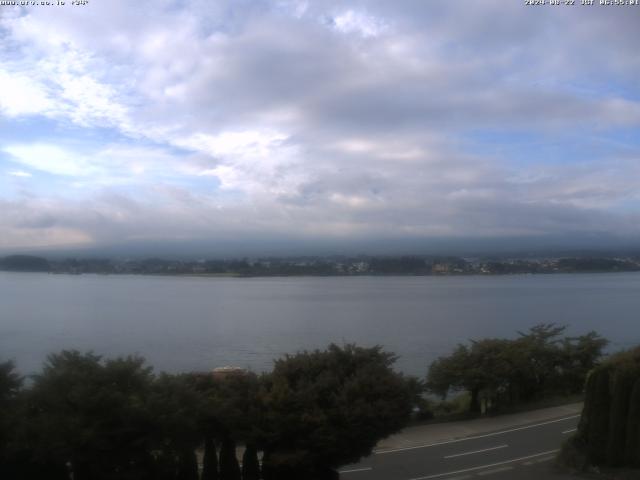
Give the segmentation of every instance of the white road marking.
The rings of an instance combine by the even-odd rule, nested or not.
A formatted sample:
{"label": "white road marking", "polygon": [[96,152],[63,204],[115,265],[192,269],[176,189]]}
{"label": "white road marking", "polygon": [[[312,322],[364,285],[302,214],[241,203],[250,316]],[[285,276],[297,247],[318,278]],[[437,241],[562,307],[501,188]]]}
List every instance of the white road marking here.
{"label": "white road marking", "polygon": [[480,472],[476,475],[480,476],[483,476],[502,472],[511,470],[515,467],[507,466],[506,467],[502,467],[494,469],[481,472]]}
{"label": "white road marking", "polygon": [[339,471],[340,474],[351,473],[362,472],[367,471],[371,471],[372,469],[372,467],[363,467],[365,468],[351,469],[347,470],[343,470]]}
{"label": "white road marking", "polygon": [[555,457],[553,456],[549,456],[551,457],[546,457],[539,459],[535,460],[535,463],[541,463],[549,461],[554,459]]}
{"label": "white road marking", "polygon": [[555,453],[556,453],[560,450],[556,449],[527,456],[495,463],[481,466],[473,467],[465,469],[437,474],[413,478],[409,480],[425,480],[459,474],[473,471],[482,470],[489,468],[495,467],[525,460]]}
{"label": "white road marking", "polygon": [[537,424],[514,428],[502,431],[468,437],[446,441],[429,444],[407,447],[398,448],[372,452],[376,455],[386,454],[410,450],[433,447],[436,446],[449,444],[495,436],[508,433],[529,429],[560,422],[574,419],[580,417],[580,415],[575,415],[569,417],[548,421]]}
{"label": "white road marking", "polygon": [[499,449],[506,448],[509,446],[505,444],[506,445],[502,445],[474,451],[456,454],[446,456],[443,458],[447,459],[459,457],[473,454],[485,452]]}
{"label": "white road marking", "polygon": [[562,434],[567,434],[577,431],[577,428],[572,428],[574,429],[570,429],[568,430],[562,431]]}

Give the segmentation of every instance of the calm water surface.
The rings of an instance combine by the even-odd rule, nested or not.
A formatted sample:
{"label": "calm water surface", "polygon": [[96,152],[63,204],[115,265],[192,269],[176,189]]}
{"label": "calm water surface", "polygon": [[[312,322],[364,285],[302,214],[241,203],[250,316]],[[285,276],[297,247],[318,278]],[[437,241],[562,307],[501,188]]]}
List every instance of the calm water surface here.
{"label": "calm water surface", "polygon": [[430,361],[467,339],[491,336],[511,337],[539,322],[556,322],[568,325],[571,335],[596,330],[611,340],[614,349],[640,344],[640,274],[531,275],[491,277],[390,277],[216,278],[25,274],[0,272],[0,359],[14,358],[23,374],[38,370],[47,354],[68,347],[108,355],[140,353],[160,371],[207,370],[216,366],[237,365],[260,371],[271,368],[273,358],[303,349],[322,348],[331,342],[353,342],[367,346],[379,344],[401,356],[396,367],[408,373],[423,375]]}

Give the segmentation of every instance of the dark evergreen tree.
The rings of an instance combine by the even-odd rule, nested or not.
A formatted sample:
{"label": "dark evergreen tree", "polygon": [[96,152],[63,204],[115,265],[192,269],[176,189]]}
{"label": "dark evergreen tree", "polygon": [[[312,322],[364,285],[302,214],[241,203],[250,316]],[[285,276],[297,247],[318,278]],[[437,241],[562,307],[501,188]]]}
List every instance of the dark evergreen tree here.
{"label": "dark evergreen tree", "polygon": [[632,466],[640,467],[640,378],[636,378],[632,391],[630,395],[629,406],[626,429],[627,435],[625,447],[625,463]]}
{"label": "dark evergreen tree", "polygon": [[611,395],[610,413],[606,454],[607,464],[613,466],[620,466],[624,465],[625,457],[625,446],[627,438],[627,427],[631,393],[636,379],[633,375],[633,372],[621,367],[613,375]]}
{"label": "dark evergreen tree", "polygon": [[158,452],[155,458],[152,478],[159,480],[177,480],[179,469],[178,457],[172,451],[166,450]]}
{"label": "dark evergreen tree", "polygon": [[17,399],[22,383],[22,379],[15,371],[15,365],[11,362],[0,363],[0,478],[7,478],[9,472],[9,468],[13,468],[10,464],[14,463],[11,458],[15,453],[10,451],[16,446],[11,444],[15,442],[16,430],[21,427],[18,423],[17,414],[18,408]]}
{"label": "dark evergreen tree", "polygon": [[220,480],[241,480],[241,473],[236,454],[236,444],[234,440],[227,436],[222,442],[220,454]]}
{"label": "dark evergreen tree", "polygon": [[187,448],[180,453],[179,460],[178,480],[199,480],[198,467],[196,455],[194,450]]}
{"label": "dark evergreen tree", "polygon": [[608,441],[608,432],[610,416],[610,372],[608,368],[600,368],[593,372],[593,380],[590,386],[590,391],[586,392],[587,395],[592,397],[592,405],[590,410],[590,414],[587,420],[588,426],[587,441],[589,458],[594,462],[598,464],[604,463],[606,459],[606,449]]}
{"label": "dark evergreen tree", "polygon": [[201,480],[219,480],[218,465],[218,460],[215,442],[209,435],[205,439],[204,449],[203,468]]}
{"label": "dark evergreen tree", "polygon": [[563,456],[569,463],[571,459],[580,459],[579,464],[573,467],[583,468],[590,465],[627,466],[640,466],[640,347],[617,354],[593,370],[589,375],[586,386],[584,407],[577,433],[563,448]]}
{"label": "dark evergreen tree", "polygon": [[202,403],[199,393],[193,389],[188,375],[161,374],[153,384],[152,394],[148,403],[148,410],[154,421],[153,450],[161,453],[161,467],[169,478],[189,476],[193,476],[193,452],[202,442],[203,437],[200,427],[200,410]]}
{"label": "dark evergreen tree", "polygon": [[260,480],[260,467],[258,458],[257,453],[257,447],[253,444],[247,444],[243,455],[242,470],[242,480]]}

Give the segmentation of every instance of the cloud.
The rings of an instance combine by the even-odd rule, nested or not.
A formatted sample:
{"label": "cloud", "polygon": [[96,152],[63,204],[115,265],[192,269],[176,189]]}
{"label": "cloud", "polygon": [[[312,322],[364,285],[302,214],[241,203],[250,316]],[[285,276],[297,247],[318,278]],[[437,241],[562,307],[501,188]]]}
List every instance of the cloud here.
{"label": "cloud", "polygon": [[[17,48],[0,54],[0,89],[0,114],[6,121],[31,123],[41,116],[55,123],[57,131],[8,140],[0,146],[7,171],[33,174],[29,189],[0,194],[0,199],[11,202],[14,218],[1,226],[18,239],[20,229],[59,229],[56,242],[73,232],[89,242],[116,241],[145,237],[213,238],[217,235],[303,234],[331,237],[378,235],[416,236],[537,235],[615,230],[630,235],[639,233],[630,221],[637,209],[640,144],[632,138],[619,139],[640,126],[640,99],[635,91],[640,65],[634,46],[640,38],[632,15],[615,8],[532,9],[491,0],[464,6],[449,2],[359,0],[350,2],[240,1],[131,2],[115,0],[81,9],[60,9],[54,16],[42,9],[24,9],[0,19],[3,38]],[[507,156],[498,144],[524,133],[535,137],[540,153],[514,143]],[[36,184],[39,174],[53,175],[64,187],[45,189]],[[20,223],[20,211],[35,219],[38,209],[46,209],[48,221]],[[575,143],[590,152],[588,160],[576,152]],[[553,145],[559,145],[554,158],[543,158]]]}
{"label": "cloud", "polygon": [[0,111],[5,115],[12,118],[24,115],[47,113],[53,108],[53,103],[44,89],[37,83],[31,80],[27,75],[23,75],[15,71],[10,73],[0,69],[0,91],[4,93],[0,97]]}
{"label": "cloud", "polygon": [[9,175],[16,177],[28,178],[32,176],[30,173],[20,170],[15,170],[13,171],[9,171],[8,174]]}
{"label": "cloud", "polygon": [[4,151],[10,155],[14,161],[31,168],[49,173],[58,175],[77,176],[86,176],[95,173],[88,159],[75,157],[63,149],[55,145],[29,144],[31,145],[14,145],[5,147]]}
{"label": "cloud", "polygon": [[366,38],[369,37],[375,37],[383,33],[386,27],[384,23],[381,19],[354,11],[355,10],[347,10],[334,18],[333,19],[333,23],[336,29],[344,33],[357,33]]}
{"label": "cloud", "polygon": [[[134,184],[150,184],[157,181],[174,180],[178,181],[183,178],[199,174],[201,170],[197,167],[198,163],[205,161],[203,157],[192,158],[182,153],[173,152],[157,147],[115,143],[102,145],[97,148],[92,145],[85,145],[76,142],[67,145],[52,143],[33,143],[11,144],[4,147],[2,151],[7,154],[10,161],[28,168],[33,171],[64,178],[72,185],[96,188],[113,185]],[[17,171],[23,177],[25,172]]]}

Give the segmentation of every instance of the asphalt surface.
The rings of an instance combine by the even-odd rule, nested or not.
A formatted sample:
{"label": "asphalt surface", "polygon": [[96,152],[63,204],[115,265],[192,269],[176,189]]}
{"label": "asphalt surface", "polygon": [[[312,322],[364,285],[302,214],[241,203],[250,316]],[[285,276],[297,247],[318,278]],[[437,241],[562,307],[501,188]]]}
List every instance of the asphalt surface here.
{"label": "asphalt surface", "polygon": [[340,470],[342,480],[477,480],[481,479],[496,480],[516,479],[521,480],[538,479],[543,480],[569,477],[553,472],[553,461],[561,445],[575,429],[579,420],[579,415],[571,415],[528,425],[522,425],[497,431],[473,435],[468,437],[422,445],[378,451],[357,464],[346,466]]}

